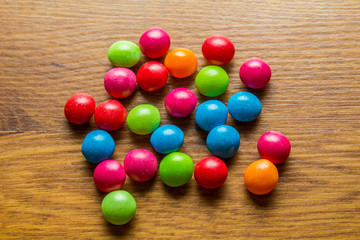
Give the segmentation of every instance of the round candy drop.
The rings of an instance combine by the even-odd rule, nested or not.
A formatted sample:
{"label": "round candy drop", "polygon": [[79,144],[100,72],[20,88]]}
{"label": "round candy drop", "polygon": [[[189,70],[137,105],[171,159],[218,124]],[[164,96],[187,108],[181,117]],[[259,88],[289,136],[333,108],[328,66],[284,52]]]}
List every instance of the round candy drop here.
{"label": "round candy drop", "polygon": [[157,169],[158,165],[157,160],[153,154],[149,151],[145,149],[135,149],[131,151],[125,156],[124,163],[124,165],[125,171],[128,176],[135,181],[140,182],[144,182],[149,180],[154,177],[157,171]]}
{"label": "round candy drop", "polygon": [[218,66],[206,66],[198,73],[196,77],[195,82],[196,87],[201,94],[210,97],[215,97],[220,95],[225,92],[228,87],[229,83],[229,79],[228,75],[223,68],[222,68]]}
{"label": "round candy drop", "polygon": [[266,194],[270,192],[274,189],[277,184],[278,180],[278,171],[275,165],[268,160],[264,159],[261,159],[256,161],[249,165],[245,172],[244,177],[244,182],[247,189],[254,194],[258,195],[262,195]]}
{"label": "round candy drop", "polygon": [[146,63],[141,66],[137,73],[137,80],[140,88],[146,91],[150,92],[155,91],[161,88],[166,84],[168,77],[168,71],[166,67],[160,63],[155,61],[151,61]]}
{"label": "round candy drop", "polygon": [[270,81],[271,75],[271,70],[268,64],[263,60],[259,58],[251,58],[246,61],[245,61],[240,68],[239,75],[241,80],[247,87],[255,89],[259,89],[265,87],[268,83]]}
{"label": "round candy drop", "polygon": [[287,159],[289,155],[291,150],[291,146],[290,142],[286,136],[279,132],[275,131],[270,131],[265,133],[259,138],[257,145],[258,149],[258,150],[262,158],[270,161],[275,164],[283,163]]}
{"label": "round candy drop", "polygon": [[160,124],[161,119],[159,110],[154,106],[149,104],[143,104],[135,107],[130,111],[126,120],[128,126],[130,130],[131,131],[136,134],[141,135],[146,135],[152,133]]}
{"label": "round candy drop", "polygon": [[187,155],[183,153],[177,152],[173,152],[164,157],[161,162],[159,167],[159,171],[160,177],[164,184],[171,187],[178,187],[183,185],[187,183],[191,179],[193,172],[193,162],[191,158]]}
{"label": "round candy drop", "polygon": [[223,65],[231,61],[235,53],[235,49],[233,44],[229,39],[224,36],[219,35],[215,35],[207,38],[204,42],[202,46],[202,52],[207,61],[208,61],[212,64],[217,65]]}
{"label": "round candy drop", "polygon": [[95,169],[93,175],[94,182],[97,188],[102,191],[105,192],[110,192],[121,189],[124,183],[126,178],[126,174],[124,169],[122,165],[118,161],[112,160],[105,160],[98,164]]}
{"label": "round candy drop", "polygon": [[173,77],[178,78],[184,78],[189,76],[196,72],[197,68],[198,62],[196,55],[191,51],[187,49],[181,48],[170,51],[166,56],[164,62],[164,64],[169,71],[169,72]]}
{"label": "round candy drop", "polygon": [[211,130],[215,127],[220,125],[224,125],[226,123],[228,115],[228,111],[225,105],[221,101],[217,100],[209,100],[202,103],[197,107],[195,115],[195,120],[198,126],[202,129],[206,131],[210,131]]}
{"label": "round candy drop", "polygon": [[221,125],[212,129],[209,133],[206,140],[206,144],[208,149],[211,153],[213,155],[222,159],[227,158],[229,158],[235,155],[240,145],[240,136],[237,130],[234,128],[230,126],[226,125]]}
{"label": "round candy drop", "polygon": [[136,202],[132,195],[126,191],[122,190],[119,190],[108,193],[105,197],[102,202],[101,207],[102,212],[105,219],[109,222],[115,225],[123,225],[127,223],[134,217],[136,210]]}
{"label": "round candy drop", "polygon": [[243,91],[235,94],[229,99],[228,104],[229,113],[230,113],[232,117],[238,121],[245,122],[250,122],[256,119],[259,115],[261,113],[262,107],[260,100],[253,94],[249,92]]}
{"label": "round candy drop", "polygon": [[117,129],[121,127],[125,121],[127,115],[126,110],[123,105],[119,102],[115,100],[108,100],[98,105],[95,110],[95,122],[99,128],[109,131],[112,131]]}
{"label": "round candy drop", "polygon": [[94,163],[96,164],[108,159],[113,155],[115,148],[115,143],[113,139],[110,134],[105,131],[101,130],[95,130],[87,134],[83,141],[81,151],[84,156],[89,162]]}
{"label": "round candy drop", "polygon": [[134,91],[136,87],[136,76],[133,71],[129,69],[121,67],[116,67],[118,68],[114,68],[107,72],[104,79],[104,85],[105,89],[112,97],[119,98],[124,98],[130,96]]}
{"label": "round candy drop", "polygon": [[144,32],[140,38],[139,42],[140,48],[143,54],[148,57],[151,58],[159,58],[165,55],[168,50],[170,46],[170,38],[167,32],[160,28],[150,28],[150,29]]}
{"label": "round candy drop", "polygon": [[179,150],[183,144],[184,140],[184,134],[182,130],[178,127],[174,125],[168,124],[169,125],[164,125],[158,128],[153,132],[151,136],[150,141],[154,149],[159,153],[164,154],[168,154],[172,152],[175,152]]}
{"label": "round candy drop", "polygon": [[128,68],[133,66],[137,64],[140,59],[141,55],[141,52],[139,48],[135,43],[128,41],[119,41],[114,43],[113,43],[108,50],[108,58],[111,63],[115,66],[122,67],[126,67]]}
{"label": "round candy drop", "polygon": [[64,109],[64,114],[68,121],[74,124],[81,124],[85,123],[89,121],[93,115],[95,110],[95,102],[93,98],[88,94],[84,93],[78,93],[74,95],[66,102]]}
{"label": "round candy drop", "polygon": [[173,90],[167,95],[167,96],[165,100],[165,107],[167,111],[171,116],[179,118],[189,116],[194,110],[196,106],[197,101],[197,97],[196,96],[193,92],[186,88],[177,88]]}
{"label": "round candy drop", "polygon": [[220,159],[216,157],[210,156],[212,157],[206,157],[199,161],[196,165],[194,171],[194,176],[197,183],[202,187],[208,189],[215,189],[219,187],[224,183],[227,178],[228,172],[226,164]]}

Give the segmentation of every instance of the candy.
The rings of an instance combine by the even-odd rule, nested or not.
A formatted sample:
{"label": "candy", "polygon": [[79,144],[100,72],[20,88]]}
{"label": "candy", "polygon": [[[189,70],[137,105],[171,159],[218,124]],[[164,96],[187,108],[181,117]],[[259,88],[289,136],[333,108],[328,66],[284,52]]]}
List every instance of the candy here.
{"label": "candy", "polygon": [[160,28],[150,28],[150,29],[144,32],[140,38],[139,43],[140,48],[143,54],[148,57],[151,58],[159,58],[166,54],[170,46],[170,38],[167,32]]}
{"label": "candy", "polygon": [[126,174],[124,169],[122,165],[118,161],[112,160],[105,160],[98,164],[95,169],[93,175],[94,182],[97,188],[102,191],[105,192],[112,192],[112,191],[121,189],[124,183],[126,178]]}
{"label": "candy", "polygon": [[237,130],[234,128],[230,126],[226,125],[221,125],[212,129],[209,133],[206,140],[206,144],[208,149],[211,153],[213,155],[220,158],[229,158],[235,155],[240,145],[240,136]]}
{"label": "candy", "polygon": [[256,119],[259,115],[261,113],[262,107],[260,100],[253,94],[249,92],[243,91],[235,94],[229,99],[228,104],[229,113],[230,113],[232,117],[238,121],[245,122],[250,122]]}
{"label": "candy", "polygon": [[215,127],[220,125],[224,125],[226,123],[228,115],[228,111],[225,105],[221,101],[217,100],[209,100],[200,104],[197,109],[195,115],[195,121],[200,128],[206,131],[210,131],[211,130]]}
{"label": "candy", "polygon": [[141,66],[137,73],[137,80],[140,88],[146,91],[150,92],[155,91],[161,88],[166,84],[168,77],[168,71],[166,67],[160,63],[155,61],[151,61],[146,63]]}
{"label": "candy", "polygon": [[289,155],[291,150],[291,146],[290,142],[286,136],[279,132],[275,131],[270,131],[265,133],[259,138],[257,145],[258,149],[258,150],[262,158],[270,161],[275,164],[283,163],[287,159]]}
{"label": "candy", "polygon": [[218,66],[207,66],[202,69],[197,75],[195,80],[195,84],[198,91],[203,95],[210,97],[215,97],[220,95],[225,92],[228,87],[229,83],[229,78],[225,70]]}
{"label": "candy", "polygon": [[159,167],[159,171],[160,177],[164,184],[171,187],[178,187],[183,185],[187,183],[191,179],[193,172],[193,162],[191,158],[187,155],[183,153],[177,152],[173,152],[164,157],[161,162]]}
{"label": "candy", "polygon": [[145,149],[135,149],[131,151],[125,156],[124,163],[124,165],[125,171],[128,176],[135,181],[140,182],[144,182],[149,180],[154,177],[157,171],[157,169],[158,165],[157,160],[153,154],[149,151]]}
{"label": "candy", "polygon": [[189,116],[194,110],[196,106],[197,101],[197,97],[196,96],[193,92],[186,88],[177,88],[173,90],[167,95],[167,96],[165,100],[165,107],[167,111],[171,116],[180,118],[183,117]]}
{"label": "candy", "polygon": [[239,71],[239,75],[241,80],[247,87],[255,89],[259,89],[265,87],[268,83],[270,81],[271,75],[271,70],[269,66],[266,62],[259,58],[250,58],[242,64]]}
{"label": "candy", "polygon": [[133,71],[130,70],[130,69],[120,67],[114,68],[107,72],[104,79],[104,86],[106,90],[112,97],[119,98],[124,98],[130,96],[134,91],[136,87],[136,76]]}
{"label": "candy", "polygon": [[233,44],[229,39],[224,36],[219,35],[215,35],[207,38],[203,43],[202,48],[202,52],[207,61],[208,61],[212,64],[217,65],[223,65],[231,61],[234,55],[235,51],[234,45]]}
{"label": "candy", "polygon": [[119,102],[115,100],[108,100],[98,105],[95,110],[95,116],[94,114],[95,122],[98,127],[104,130],[111,131],[115,130],[121,127],[125,121],[127,115],[126,110],[123,105]]}
{"label": "candy", "polygon": [[87,134],[83,141],[81,151],[84,156],[89,162],[94,163],[96,164],[108,159],[113,155],[115,148],[115,143],[113,139],[110,134],[105,131],[101,130],[95,130]]}
{"label": "candy", "polygon": [[173,77],[178,78],[184,78],[189,76],[196,72],[197,68],[198,62],[196,55],[191,51],[187,49],[181,48],[170,51],[166,56],[164,62],[164,64],[169,71],[169,72]]}
{"label": "candy", "polygon": [[153,147],[158,153],[165,154],[178,151],[181,147],[183,145],[184,139],[184,134],[182,130],[178,127],[174,125],[164,125],[158,128],[153,132],[151,136],[150,141]]}
{"label": "candy", "polygon": [[248,190],[254,194],[258,195],[262,195],[266,194],[270,192],[274,189],[277,184],[278,180],[278,171],[275,165],[269,161],[265,159],[261,159],[256,161],[249,165],[245,172],[244,177],[245,185]]}
{"label": "candy", "polygon": [[89,121],[93,115],[95,110],[95,102],[93,98],[88,94],[84,93],[78,93],[74,95],[66,102],[64,109],[64,114],[68,121],[74,124],[81,124],[85,123]]}
{"label": "candy", "polygon": [[208,189],[215,189],[221,186],[225,181],[227,177],[228,173],[227,167],[224,162],[220,159],[216,157],[210,156],[212,157],[206,157],[199,161],[196,165],[194,171],[194,176],[197,183],[202,187]]}
{"label": "candy", "polygon": [[108,58],[111,63],[115,66],[122,67],[131,67],[137,64],[140,59],[141,55],[141,52],[139,48],[135,43],[128,41],[119,41],[114,43],[113,43],[108,50]]}
{"label": "candy", "polygon": [[140,135],[146,135],[152,133],[160,124],[161,119],[159,110],[154,106],[149,104],[144,104],[134,107],[129,113],[126,121],[129,128],[133,133]]}
{"label": "candy", "polygon": [[122,190],[118,190],[108,193],[104,198],[101,205],[101,209],[104,217],[107,221],[115,225],[123,225],[129,222],[134,217],[136,210],[136,202],[132,195],[126,191]]}

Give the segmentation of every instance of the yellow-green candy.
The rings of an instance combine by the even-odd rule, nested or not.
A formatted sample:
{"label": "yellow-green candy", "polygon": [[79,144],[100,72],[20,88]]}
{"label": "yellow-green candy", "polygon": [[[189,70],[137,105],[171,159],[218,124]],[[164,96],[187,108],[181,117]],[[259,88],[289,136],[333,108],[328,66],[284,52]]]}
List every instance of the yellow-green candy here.
{"label": "yellow-green candy", "polygon": [[220,95],[225,92],[229,84],[229,79],[228,75],[224,69],[218,66],[207,66],[202,69],[197,75],[195,80],[195,84],[199,92],[203,95],[210,97],[215,97]]}
{"label": "yellow-green candy", "polygon": [[102,202],[101,208],[104,218],[111,223],[115,225],[122,225],[127,223],[134,217],[136,210],[136,202],[132,195],[126,191],[122,190],[118,190],[109,193],[105,197]]}
{"label": "yellow-green candy", "polygon": [[159,171],[160,177],[163,183],[171,187],[178,187],[183,185],[187,183],[191,178],[193,174],[193,160],[187,155],[183,153],[177,152],[173,152],[164,157],[161,162],[159,167]]}
{"label": "yellow-green candy", "polygon": [[154,106],[149,104],[143,104],[135,107],[130,111],[127,117],[126,121],[129,129],[134,133],[140,135],[146,135],[152,133],[160,124],[161,119],[159,110]]}
{"label": "yellow-green candy", "polygon": [[128,41],[118,41],[114,43],[113,43],[108,50],[108,58],[111,63],[115,66],[122,67],[131,67],[137,64],[140,59],[141,55],[141,52],[139,48],[135,43]]}

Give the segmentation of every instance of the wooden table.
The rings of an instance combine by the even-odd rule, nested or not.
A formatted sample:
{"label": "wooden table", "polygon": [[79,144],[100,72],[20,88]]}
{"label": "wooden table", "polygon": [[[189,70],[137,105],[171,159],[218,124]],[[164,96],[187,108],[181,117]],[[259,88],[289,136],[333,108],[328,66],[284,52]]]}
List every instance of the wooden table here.
{"label": "wooden table", "polygon": [[[193,239],[360,239],[360,31],[360,5],[358,0],[340,1],[218,1],[142,1],[12,1],[0,0],[0,185],[1,239],[77,238],[132,239],[158,238]],[[112,67],[107,59],[107,49],[114,41],[127,40],[137,42],[143,31],[154,26],[162,27],[171,35],[171,49],[183,47],[191,49],[199,59],[199,70],[208,64],[202,55],[201,46],[205,38],[214,34],[224,34],[232,40],[236,48],[234,60],[224,67],[230,77],[230,85],[226,93],[217,98],[225,102],[236,92],[246,90],[256,94],[263,103],[262,115],[254,122],[246,123],[235,122],[229,115],[228,124],[236,128],[241,136],[241,146],[236,156],[227,161],[229,176],[224,186],[212,191],[201,189],[192,178],[184,187],[169,188],[162,183],[158,175],[151,182],[137,183],[128,178],[123,188],[135,197],[138,207],[135,218],[128,225],[116,226],[107,223],[101,214],[100,205],[104,195],[95,188],[92,178],[93,166],[84,159],[80,151],[83,138],[88,132],[97,128],[92,118],[89,124],[77,126],[68,123],[63,114],[64,104],[71,95],[85,91],[93,96],[97,104],[111,98],[103,88],[103,76]],[[264,196],[250,195],[243,184],[243,174],[249,164],[260,158],[256,145],[261,134],[270,130],[282,131],[292,142],[291,156],[285,164],[278,166],[280,176],[278,185],[272,193]],[[185,142],[180,151],[191,156],[195,163],[209,154],[205,144],[206,133],[195,126],[194,114],[187,118],[177,119],[168,116],[163,105],[166,94],[175,87],[187,87],[196,92],[199,103],[209,99],[198,94],[194,84],[196,74],[185,79],[169,78],[167,85],[160,91],[148,93],[138,89],[130,98],[118,100],[129,110],[140,103],[151,103],[160,109],[163,124],[176,124],[185,131]],[[262,90],[247,89],[238,78],[239,65],[254,55],[268,61],[273,73],[270,84]],[[121,129],[110,133],[117,143],[113,158],[122,162],[127,152],[135,148],[145,148],[153,151],[149,142],[149,136],[138,136],[130,132],[125,124]],[[148,60],[142,57],[141,62],[133,70]],[[159,162],[164,156],[156,154]]]}

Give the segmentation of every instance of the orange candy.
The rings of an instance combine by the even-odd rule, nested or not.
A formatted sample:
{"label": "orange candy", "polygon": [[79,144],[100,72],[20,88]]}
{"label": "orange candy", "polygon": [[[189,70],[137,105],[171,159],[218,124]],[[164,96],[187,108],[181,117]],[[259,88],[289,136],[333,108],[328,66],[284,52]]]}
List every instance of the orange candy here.
{"label": "orange candy", "polygon": [[189,76],[196,72],[198,63],[196,55],[191,51],[187,49],[181,48],[170,51],[166,56],[164,62],[164,64],[168,70],[170,74],[171,75],[176,78],[184,78]]}
{"label": "orange candy", "polygon": [[254,194],[258,195],[262,195],[266,194],[270,192],[274,189],[277,184],[279,176],[278,175],[278,171],[276,167],[273,163],[265,159],[261,159],[256,161],[249,165],[245,172],[244,177],[245,186],[246,186],[248,190]]}

